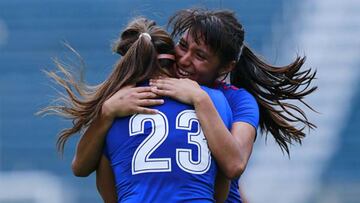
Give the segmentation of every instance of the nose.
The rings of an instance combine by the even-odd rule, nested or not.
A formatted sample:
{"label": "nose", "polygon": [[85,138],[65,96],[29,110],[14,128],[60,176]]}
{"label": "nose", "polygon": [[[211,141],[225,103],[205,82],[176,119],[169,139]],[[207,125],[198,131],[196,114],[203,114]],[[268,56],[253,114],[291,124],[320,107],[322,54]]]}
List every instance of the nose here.
{"label": "nose", "polygon": [[178,57],[178,64],[181,66],[185,67],[190,66],[191,62],[191,54],[189,51],[182,54],[179,54]]}

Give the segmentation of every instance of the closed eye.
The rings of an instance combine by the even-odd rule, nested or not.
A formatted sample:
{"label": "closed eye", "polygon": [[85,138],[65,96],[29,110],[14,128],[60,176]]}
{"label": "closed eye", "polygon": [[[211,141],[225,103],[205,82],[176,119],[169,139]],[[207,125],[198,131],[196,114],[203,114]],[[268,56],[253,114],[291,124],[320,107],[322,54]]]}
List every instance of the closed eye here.
{"label": "closed eye", "polygon": [[180,48],[183,49],[187,49],[187,45],[184,41],[180,40],[179,43],[178,43]]}
{"label": "closed eye", "polygon": [[201,51],[199,51],[196,53],[196,57],[200,60],[207,60],[207,58],[205,54]]}

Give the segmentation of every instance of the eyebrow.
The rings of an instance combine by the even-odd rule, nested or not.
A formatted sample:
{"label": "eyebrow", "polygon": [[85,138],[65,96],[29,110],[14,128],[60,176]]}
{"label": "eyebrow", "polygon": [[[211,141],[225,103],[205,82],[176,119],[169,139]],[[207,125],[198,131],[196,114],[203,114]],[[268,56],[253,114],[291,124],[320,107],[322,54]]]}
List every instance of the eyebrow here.
{"label": "eyebrow", "polygon": [[[209,54],[201,49],[200,48],[196,48],[195,51],[198,52],[199,52],[204,55],[204,57],[208,58],[209,56]],[[187,41],[182,37],[183,38],[180,38],[179,42],[183,43],[187,45],[188,45]]]}
{"label": "eyebrow", "polygon": [[186,44],[187,44],[186,40],[183,38],[182,38],[178,41]]}
{"label": "eyebrow", "polygon": [[205,52],[201,49],[196,48],[195,51],[200,53],[204,55],[204,57],[206,57],[207,58],[209,54],[206,52]]}

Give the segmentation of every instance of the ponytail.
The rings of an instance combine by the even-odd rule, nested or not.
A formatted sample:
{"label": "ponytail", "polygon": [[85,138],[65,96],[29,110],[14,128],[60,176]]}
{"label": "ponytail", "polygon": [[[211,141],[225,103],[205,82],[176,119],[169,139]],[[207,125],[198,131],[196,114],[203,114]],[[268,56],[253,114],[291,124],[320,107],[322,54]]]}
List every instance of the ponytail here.
{"label": "ponytail", "polygon": [[[301,140],[305,137],[304,128],[314,129],[317,126],[310,122],[302,109],[295,105],[287,102],[291,100],[298,100],[312,110],[313,110],[307,103],[303,101],[304,97],[315,91],[318,87],[310,87],[310,83],[315,79],[316,71],[311,73],[311,69],[299,71],[305,61],[305,57],[298,57],[290,64],[286,66],[276,67],[266,63],[254,54],[248,46],[244,45],[242,49],[242,54],[234,69],[231,73],[231,84],[244,88],[254,96],[259,106],[260,116],[259,124],[261,132],[271,133],[282,150],[289,154],[289,145],[294,141],[301,144]],[[295,127],[299,122],[303,126]]]}
{"label": "ponytail", "polygon": [[88,127],[93,120],[101,113],[103,103],[120,89],[126,85],[135,84],[151,78],[156,74],[167,72],[166,67],[161,68],[157,57],[157,53],[174,54],[174,45],[170,36],[161,28],[156,26],[155,22],[142,18],[138,18],[131,22],[122,34],[120,39],[115,44],[113,50],[124,56],[118,61],[109,77],[102,83],[96,86],[89,86],[76,81],[73,76],[62,63],[55,61],[56,66],[63,77],[55,71],[45,73],[59,85],[66,90],[67,95],[61,94],[57,101],[62,102],[47,107],[41,110],[38,114],[54,114],[72,120],[73,127],[64,129],[59,133],[59,137],[57,141],[57,148],[59,152],[63,153],[65,144],[68,138],[74,134]]}
{"label": "ponytail", "polygon": [[140,33],[137,36],[138,38],[130,47],[122,58],[118,62],[115,66],[115,68],[106,81],[103,87],[104,95],[104,101],[110,97],[117,91],[123,87],[130,84],[135,84],[150,78],[157,70],[156,51],[154,46],[151,40],[146,37],[139,37]]}

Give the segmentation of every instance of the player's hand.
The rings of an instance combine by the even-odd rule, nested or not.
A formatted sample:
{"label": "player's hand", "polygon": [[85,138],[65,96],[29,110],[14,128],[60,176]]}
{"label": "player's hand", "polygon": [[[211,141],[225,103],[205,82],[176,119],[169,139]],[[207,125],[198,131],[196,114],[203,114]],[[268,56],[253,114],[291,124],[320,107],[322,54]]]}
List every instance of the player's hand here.
{"label": "player's hand", "polygon": [[192,80],[185,78],[178,79],[174,78],[162,78],[158,79],[151,79],[150,82],[150,86],[155,87],[157,87],[151,90],[155,93],[155,94],[163,96],[167,96],[179,101],[187,104],[194,105],[195,102],[198,97],[200,97],[206,93],[199,85],[198,83]]}
{"label": "player's hand", "polygon": [[164,100],[158,98],[158,95],[151,91],[152,87],[142,87],[126,86],[121,89],[115,93],[112,97],[105,101],[102,107],[102,114],[108,118],[113,119],[117,117],[122,117],[130,115],[137,113],[148,114],[155,114],[159,112],[155,109],[147,108],[155,105],[160,105],[164,103]]}

